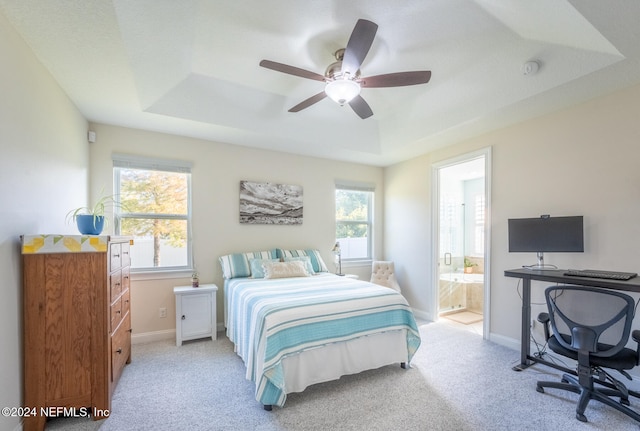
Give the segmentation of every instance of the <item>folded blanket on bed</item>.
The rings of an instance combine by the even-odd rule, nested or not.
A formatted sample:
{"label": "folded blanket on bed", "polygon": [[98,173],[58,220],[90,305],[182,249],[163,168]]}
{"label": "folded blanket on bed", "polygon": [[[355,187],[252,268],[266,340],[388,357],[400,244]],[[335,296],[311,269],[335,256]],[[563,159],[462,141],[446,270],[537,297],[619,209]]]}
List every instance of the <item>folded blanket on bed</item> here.
{"label": "folded blanket on bed", "polygon": [[388,331],[405,330],[407,342],[406,363],[410,361],[420,344],[419,332],[412,312],[404,297],[391,289],[366,282],[328,274],[309,277],[259,280],[251,279],[232,279],[225,282],[225,294],[227,309],[227,335],[234,344],[238,355],[243,359],[247,368],[246,377],[256,383],[256,399],[263,404],[283,406],[287,397],[281,360],[287,356],[331,343],[340,342]]}

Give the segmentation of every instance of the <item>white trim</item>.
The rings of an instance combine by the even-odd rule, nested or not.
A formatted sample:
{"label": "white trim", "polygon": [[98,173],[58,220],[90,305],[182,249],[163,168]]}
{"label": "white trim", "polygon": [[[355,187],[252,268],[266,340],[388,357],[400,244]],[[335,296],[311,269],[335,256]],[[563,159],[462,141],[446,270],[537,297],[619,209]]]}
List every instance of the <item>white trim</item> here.
{"label": "white trim", "polygon": [[164,171],[186,173],[191,173],[192,163],[188,161],[163,159],[136,155],[113,153],[112,155],[113,167],[119,167],[133,169],[155,170]]}
{"label": "white trim", "polygon": [[[336,195],[338,191],[368,193],[367,206],[367,220],[341,220],[335,219],[335,230],[337,234],[337,224],[363,224],[367,226],[368,235],[367,236],[367,257],[342,258],[342,263],[349,262],[349,261],[354,262],[373,261],[374,249],[374,239],[375,217],[375,190],[371,188],[367,189],[363,183],[350,183],[357,185],[353,186],[349,186],[344,183],[338,183],[337,181],[334,192]],[[336,203],[335,194],[334,196],[334,204]],[[335,240],[339,242],[338,238]]]}
{"label": "white trim", "polygon": [[517,357],[514,358],[515,364],[520,362],[520,342],[519,340],[508,337],[495,333],[491,333],[489,339],[490,341],[502,346],[509,348],[517,352]]}
{"label": "white trim", "polygon": [[490,328],[491,296],[491,244],[492,233],[491,228],[492,225],[491,220],[492,196],[491,192],[492,188],[492,147],[488,147],[484,149],[485,155],[485,208],[484,261],[484,281],[483,326],[483,333],[488,335],[484,338],[489,340]]}
{"label": "white trim", "polygon": [[175,340],[176,334],[176,329],[171,329],[169,330],[165,330],[136,334],[132,334],[131,339],[132,344],[141,344],[158,341],[171,339]]}
{"label": "white trim", "polygon": [[414,315],[417,319],[422,320],[429,322],[434,322],[435,320],[433,315],[429,312],[412,308],[413,313]]}
{"label": "white trim", "polygon": [[347,260],[343,259],[342,262],[342,268],[348,267],[352,268],[357,267],[371,267],[372,265],[373,260],[371,259],[361,259]]}
{"label": "white trim", "polygon": [[438,265],[440,240],[439,236],[440,218],[439,210],[440,194],[439,173],[440,169],[452,166],[483,157],[485,162],[485,203],[486,207],[485,216],[484,272],[483,328],[483,339],[489,340],[490,322],[490,281],[491,267],[490,263],[491,229],[491,169],[492,147],[485,148],[431,164],[432,200],[431,204],[432,214],[432,257],[431,268],[432,282],[427,294],[431,305],[428,314],[434,317],[438,316],[439,292],[439,270]]}
{"label": "white trim", "polygon": [[121,220],[128,218],[154,218],[178,220],[184,220],[187,225],[186,239],[187,265],[183,266],[153,268],[153,267],[132,267],[133,272],[139,271],[143,272],[182,271],[194,272],[193,240],[192,213],[192,201],[191,162],[174,160],[159,159],[142,156],[138,156],[112,153],[113,165],[112,172],[113,174],[114,190],[118,196],[121,191],[121,184],[120,169],[127,169],[152,170],[157,171],[179,173],[185,175],[187,184],[187,214],[184,216],[172,214],[144,214],[123,212],[121,205],[116,207],[114,213],[114,231],[119,234],[121,225]]}
{"label": "white trim", "polygon": [[193,269],[189,269],[169,270],[165,269],[156,271],[148,271],[143,270],[137,271],[131,268],[130,276],[132,281],[164,280],[171,279],[181,279],[188,278],[190,279],[193,273]]}
{"label": "white trim", "polygon": [[335,185],[336,189],[341,189],[359,191],[371,192],[375,192],[375,183],[360,182],[347,180],[343,180],[335,179]]}
{"label": "white trim", "polygon": [[[132,344],[141,344],[160,341],[167,340],[176,340],[176,328],[173,329],[165,330],[142,333],[136,334],[132,334],[131,339]],[[224,325],[221,321],[216,324],[216,331],[220,332],[225,330]]]}

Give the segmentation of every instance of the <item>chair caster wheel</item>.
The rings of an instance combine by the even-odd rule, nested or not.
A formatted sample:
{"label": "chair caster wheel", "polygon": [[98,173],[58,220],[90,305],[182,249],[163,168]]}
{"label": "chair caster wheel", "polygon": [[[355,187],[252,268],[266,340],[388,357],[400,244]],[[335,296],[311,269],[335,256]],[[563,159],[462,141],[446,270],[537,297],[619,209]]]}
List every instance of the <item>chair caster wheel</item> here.
{"label": "chair caster wheel", "polygon": [[630,401],[627,399],[622,399],[621,398],[620,403],[626,406],[630,406]]}
{"label": "chair caster wheel", "polygon": [[575,418],[582,422],[588,422],[586,416],[583,414],[577,413]]}
{"label": "chair caster wheel", "polygon": [[540,386],[537,386],[536,389],[536,391],[540,393],[544,393],[544,389]]}

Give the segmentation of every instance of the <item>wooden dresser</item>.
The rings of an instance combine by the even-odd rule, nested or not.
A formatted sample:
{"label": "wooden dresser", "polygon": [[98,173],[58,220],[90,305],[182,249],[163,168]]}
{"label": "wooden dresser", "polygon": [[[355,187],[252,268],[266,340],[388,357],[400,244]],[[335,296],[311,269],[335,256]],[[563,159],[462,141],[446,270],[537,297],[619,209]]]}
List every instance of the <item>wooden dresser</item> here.
{"label": "wooden dresser", "polygon": [[47,416],[65,415],[83,416],[90,414],[94,420],[107,418],[111,409],[111,396],[124,367],[131,359],[130,280],[130,248],[132,241],[127,237],[64,235],[23,235],[22,242],[24,313],[24,406],[34,412],[24,417],[24,431],[43,430]]}

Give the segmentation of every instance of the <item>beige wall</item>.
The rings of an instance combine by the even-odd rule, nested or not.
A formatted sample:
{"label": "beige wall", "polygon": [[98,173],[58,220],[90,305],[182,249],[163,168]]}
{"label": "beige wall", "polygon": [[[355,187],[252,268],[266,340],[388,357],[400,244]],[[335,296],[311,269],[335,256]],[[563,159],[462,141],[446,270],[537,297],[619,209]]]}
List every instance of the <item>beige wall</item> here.
{"label": "beige wall", "polygon": [[[63,92],[2,15],[0,14],[0,105],[0,271],[2,277],[2,298],[0,305],[0,407],[18,407],[22,402],[22,309],[19,240],[20,234],[49,233],[72,233],[74,228],[65,224],[65,215],[72,208],[86,204],[87,195],[88,165],[87,123]],[[20,418],[0,416],[0,430],[18,429]]]}
{"label": "beige wall", "polygon": [[[640,272],[637,247],[640,236],[640,170],[637,163],[640,158],[640,85],[563,111],[478,137],[463,143],[385,169],[385,257],[395,259],[403,285],[407,287],[412,304],[420,310],[428,311],[431,285],[431,164],[487,147],[492,147],[491,272],[491,339],[505,342],[519,340],[520,298],[516,287],[517,279],[504,278],[503,271],[535,262],[535,254],[507,253],[507,218],[535,217],[541,214],[562,215],[583,215],[585,219],[585,253],[546,253],[545,262],[564,268],[592,268]],[[534,302],[542,302],[542,284],[534,283]],[[534,306],[531,314],[536,317],[543,307]]]}
{"label": "beige wall", "polygon": [[[123,153],[189,161],[193,163],[192,174],[193,238],[195,262],[203,283],[215,283],[219,286],[218,299],[218,323],[222,322],[222,278],[218,257],[228,253],[276,248],[318,248],[330,269],[334,270],[332,248],[335,238],[335,180],[339,179],[371,183],[376,185],[374,248],[377,256],[382,256],[383,172],[381,168],[247,148],[170,135],[96,124],[90,127],[97,132],[97,141],[91,145],[91,186],[93,192],[99,192],[102,187],[112,187],[112,153]],[[302,185],[304,201],[303,225],[297,226],[243,225],[239,224],[239,184],[240,180],[249,180]],[[175,302],[172,287],[190,282],[183,273],[182,278],[142,280],[134,275],[132,287],[132,325],[135,336],[155,334],[159,337],[170,335],[175,328]],[[370,266],[347,269],[366,278],[370,273]],[[167,307],[167,318],[159,318],[160,307]]]}

